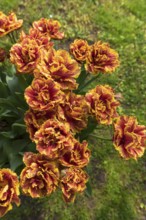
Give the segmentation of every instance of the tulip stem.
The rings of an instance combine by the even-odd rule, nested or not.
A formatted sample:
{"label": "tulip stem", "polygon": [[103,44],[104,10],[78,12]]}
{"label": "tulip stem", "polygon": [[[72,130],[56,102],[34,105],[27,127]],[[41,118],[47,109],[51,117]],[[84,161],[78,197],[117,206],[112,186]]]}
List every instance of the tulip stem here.
{"label": "tulip stem", "polygon": [[16,43],[16,39],[13,32],[12,31],[11,35],[14,42],[15,43]]}
{"label": "tulip stem", "polygon": [[80,88],[78,92],[79,92],[86,87],[100,76],[100,74],[96,75],[96,76],[92,78]]}
{"label": "tulip stem", "polygon": [[15,37],[13,33],[9,33],[8,35],[12,44],[16,43],[16,41]]}
{"label": "tulip stem", "polygon": [[13,39],[10,33],[9,32],[8,36],[12,44],[13,42],[14,44]]}
{"label": "tulip stem", "polygon": [[104,138],[91,134],[89,136],[95,137],[95,138],[107,141],[112,141],[112,139]]}
{"label": "tulip stem", "polygon": [[89,73],[88,74],[82,66],[82,68],[81,72],[77,80],[77,82],[79,85],[78,89],[80,89],[82,83],[83,84],[84,83]]}

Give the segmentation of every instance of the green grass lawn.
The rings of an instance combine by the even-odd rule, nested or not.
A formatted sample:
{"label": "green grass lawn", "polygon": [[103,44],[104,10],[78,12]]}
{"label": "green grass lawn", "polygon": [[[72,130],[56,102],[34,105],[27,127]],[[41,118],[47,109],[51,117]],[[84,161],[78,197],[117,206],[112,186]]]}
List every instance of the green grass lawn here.
{"label": "green grass lawn", "polygon": [[[107,83],[115,88],[115,91],[122,94],[120,113],[131,115],[135,115],[140,123],[146,125],[146,18],[145,14],[146,8],[146,0],[97,0],[73,0],[56,0],[52,1],[42,0],[0,0],[0,9],[6,13],[13,10],[17,13],[18,17],[24,19],[24,25],[26,30],[34,20],[38,20],[42,17],[51,17],[59,20],[66,34],[66,39],[58,45],[62,48],[66,48],[68,44],[76,38],[83,38],[91,42],[99,40],[106,41],[119,53],[121,65],[116,72],[103,78],[103,83]],[[145,166],[146,155],[137,161],[125,161],[120,158],[110,142],[105,142],[93,138],[89,139],[92,151],[92,156],[88,171],[92,188],[92,195],[86,192],[84,195],[78,196],[74,204],[67,205],[63,203],[60,193],[58,192],[45,199],[35,200],[23,199],[21,207],[15,209],[1,219],[8,220],[14,219],[17,220],[76,220],[142,220],[146,219],[146,164]],[[98,133],[103,136],[103,131]]]}

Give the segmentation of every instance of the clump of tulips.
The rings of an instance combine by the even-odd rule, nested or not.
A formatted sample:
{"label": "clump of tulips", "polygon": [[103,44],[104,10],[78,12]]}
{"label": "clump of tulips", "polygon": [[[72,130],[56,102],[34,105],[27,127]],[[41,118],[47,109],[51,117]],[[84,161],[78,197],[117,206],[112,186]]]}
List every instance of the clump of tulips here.
{"label": "clump of tulips", "polygon": [[24,115],[25,129],[29,135],[31,142],[36,146],[32,152],[29,148],[23,149],[22,158],[23,167],[19,173],[15,172],[3,164],[0,170],[0,217],[6,214],[12,207],[12,203],[20,205],[19,193],[19,185],[23,193],[34,198],[48,196],[60,187],[65,202],[73,202],[78,194],[84,191],[89,177],[85,170],[90,160],[91,150],[88,146],[88,142],[84,140],[83,131],[88,135],[92,132],[88,126],[92,121],[95,129],[99,125],[112,125],[114,131],[112,139],[115,149],[119,152],[121,157],[127,160],[131,158],[136,159],[144,154],[146,146],[146,127],[138,124],[137,120],[134,116],[119,115],[118,110],[120,103],[117,99],[113,88],[108,85],[103,85],[99,84],[90,90],[86,90],[89,84],[101,76],[111,74],[119,65],[119,57],[117,52],[107,43],[98,41],[91,45],[84,39],[77,39],[70,45],[69,52],[65,50],[55,48],[55,42],[64,38],[64,34],[61,30],[60,23],[56,20],[43,18],[33,22],[32,26],[27,33],[20,31],[23,21],[18,19],[14,13],[7,15],[0,11],[0,37],[7,36],[12,44],[10,50],[6,53],[3,47],[0,50],[0,62],[8,62],[11,66],[15,67],[15,77],[23,76],[24,78],[31,77],[29,84],[25,88],[24,95],[28,108]]}

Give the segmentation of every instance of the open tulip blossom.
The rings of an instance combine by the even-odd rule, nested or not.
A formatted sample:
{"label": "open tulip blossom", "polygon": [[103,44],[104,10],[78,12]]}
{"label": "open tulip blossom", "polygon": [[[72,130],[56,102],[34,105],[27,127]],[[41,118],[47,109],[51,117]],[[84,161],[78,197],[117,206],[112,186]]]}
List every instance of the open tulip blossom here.
{"label": "open tulip blossom", "polygon": [[[120,102],[117,98],[116,92],[110,85],[102,84],[102,76],[108,77],[108,74],[112,74],[120,64],[118,53],[107,43],[99,40],[91,45],[86,39],[76,39],[71,43],[68,51],[63,49],[56,49],[55,44],[57,40],[63,39],[65,35],[62,31],[59,21],[45,18],[33,22],[32,26],[26,33],[20,29],[24,20],[18,20],[14,12],[7,15],[0,11],[0,37],[10,37],[11,49],[6,53],[5,48],[0,48],[0,61],[4,66],[6,61],[13,69],[11,76],[3,75],[4,84],[10,86],[9,93],[12,93],[9,106],[12,107],[15,99],[19,104],[13,108],[15,122],[12,126],[12,133],[8,134],[12,136],[12,140],[22,139],[26,140],[26,144],[19,144],[20,150],[14,151],[14,156],[21,155],[21,160],[18,164],[20,169],[14,165],[12,161],[4,161],[0,171],[0,218],[12,209],[13,202],[18,206],[20,202],[19,196],[20,192],[20,187],[22,193],[33,198],[45,197],[51,194],[57,189],[61,189],[63,199],[65,203],[74,202],[78,194],[82,193],[86,188],[86,184],[90,177],[87,173],[87,168],[93,151],[88,143],[88,137],[98,125],[113,127],[111,140],[120,157],[126,160],[131,159],[137,159],[143,155],[146,147],[146,127],[143,125],[139,125],[137,120],[134,116],[121,115],[119,110]],[[91,88],[92,84],[99,77],[101,77],[95,88]],[[14,34],[17,28],[18,36]],[[88,125],[94,124],[93,129]],[[1,133],[6,136],[6,132]],[[9,109],[6,115],[9,115]]]}

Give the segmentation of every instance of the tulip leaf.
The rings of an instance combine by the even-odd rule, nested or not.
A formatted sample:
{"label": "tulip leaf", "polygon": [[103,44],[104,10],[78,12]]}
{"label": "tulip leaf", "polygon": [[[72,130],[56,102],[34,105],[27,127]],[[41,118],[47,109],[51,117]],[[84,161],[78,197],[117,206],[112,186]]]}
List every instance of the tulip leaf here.
{"label": "tulip leaf", "polygon": [[92,187],[90,181],[88,181],[86,185],[86,195],[88,196],[92,196]]}
{"label": "tulip leaf", "polygon": [[3,131],[5,132],[0,132],[1,135],[6,138],[11,139],[15,138],[15,136],[12,131]]}
{"label": "tulip leaf", "polygon": [[91,117],[90,119],[89,117],[88,124],[87,128],[81,131],[79,135],[79,137],[80,141],[81,141],[88,138],[89,135],[96,129],[97,125],[97,121],[93,118]]}
{"label": "tulip leaf", "polygon": [[8,164],[8,157],[6,153],[5,151],[4,153],[3,146],[3,142],[0,146],[0,150],[1,154],[0,159],[0,168],[2,168],[7,162]]}
{"label": "tulip leaf", "polygon": [[14,171],[20,166],[23,164],[22,156],[19,154],[11,154],[9,159],[10,163],[10,168]]}
{"label": "tulip leaf", "polygon": [[6,117],[12,117],[12,112],[10,110],[6,109],[5,109],[1,107],[0,110],[0,118],[6,118],[4,117],[8,118]]}
{"label": "tulip leaf", "polygon": [[18,136],[26,133],[26,126],[23,124],[17,123],[13,123],[12,128],[12,130],[15,136],[16,134]]}
{"label": "tulip leaf", "polygon": [[9,89],[8,91],[7,85],[0,81],[0,97],[3,98],[7,98],[9,94]]}
{"label": "tulip leaf", "polygon": [[19,87],[18,78],[15,76],[11,77],[13,76],[8,76],[7,74],[6,79],[6,80],[9,90],[10,88],[11,93],[15,93],[15,91],[19,91]]}
{"label": "tulip leaf", "polygon": [[7,164],[9,162],[7,154],[4,147],[5,147],[5,143],[6,139],[4,137],[0,136],[0,154],[1,152],[0,161],[0,168],[4,167],[6,163]]}
{"label": "tulip leaf", "polygon": [[29,139],[25,137],[22,139],[16,139],[11,140],[11,141],[6,138],[1,137],[0,146],[1,153],[0,162],[0,167],[4,166],[5,164],[9,164],[9,167],[14,171],[23,164],[22,160],[22,156],[21,151],[23,151],[25,148],[25,152],[27,148],[30,143],[30,141]]}
{"label": "tulip leaf", "polygon": [[30,140],[24,137],[23,139],[17,139],[12,141],[12,145],[13,151],[14,152],[20,153],[23,149],[27,148],[27,147],[30,142]]}
{"label": "tulip leaf", "polygon": [[27,145],[27,147],[28,151],[32,152],[36,152],[36,147],[35,143],[31,142]]}
{"label": "tulip leaf", "polygon": [[7,99],[3,98],[0,98],[0,106],[6,109],[9,109],[16,113],[18,113],[18,112],[15,105],[13,104],[11,99],[9,96]]}
{"label": "tulip leaf", "polygon": [[84,68],[82,68],[81,72],[78,78],[77,79],[77,84],[78,82],[80,86],[82,83],[83,83],[87,76],[87,74]]}
{"label": "tulip leaf", "polygon": [[7,74],[6,79],[6,80],[8,87],[13,95],[14,94],[16,93],[14,92],[18,92],[23,93],[26,87],[28,86],[26,80],[21,77],[23,76],[14,76],[16,75],[12,76],[8,76]]}

